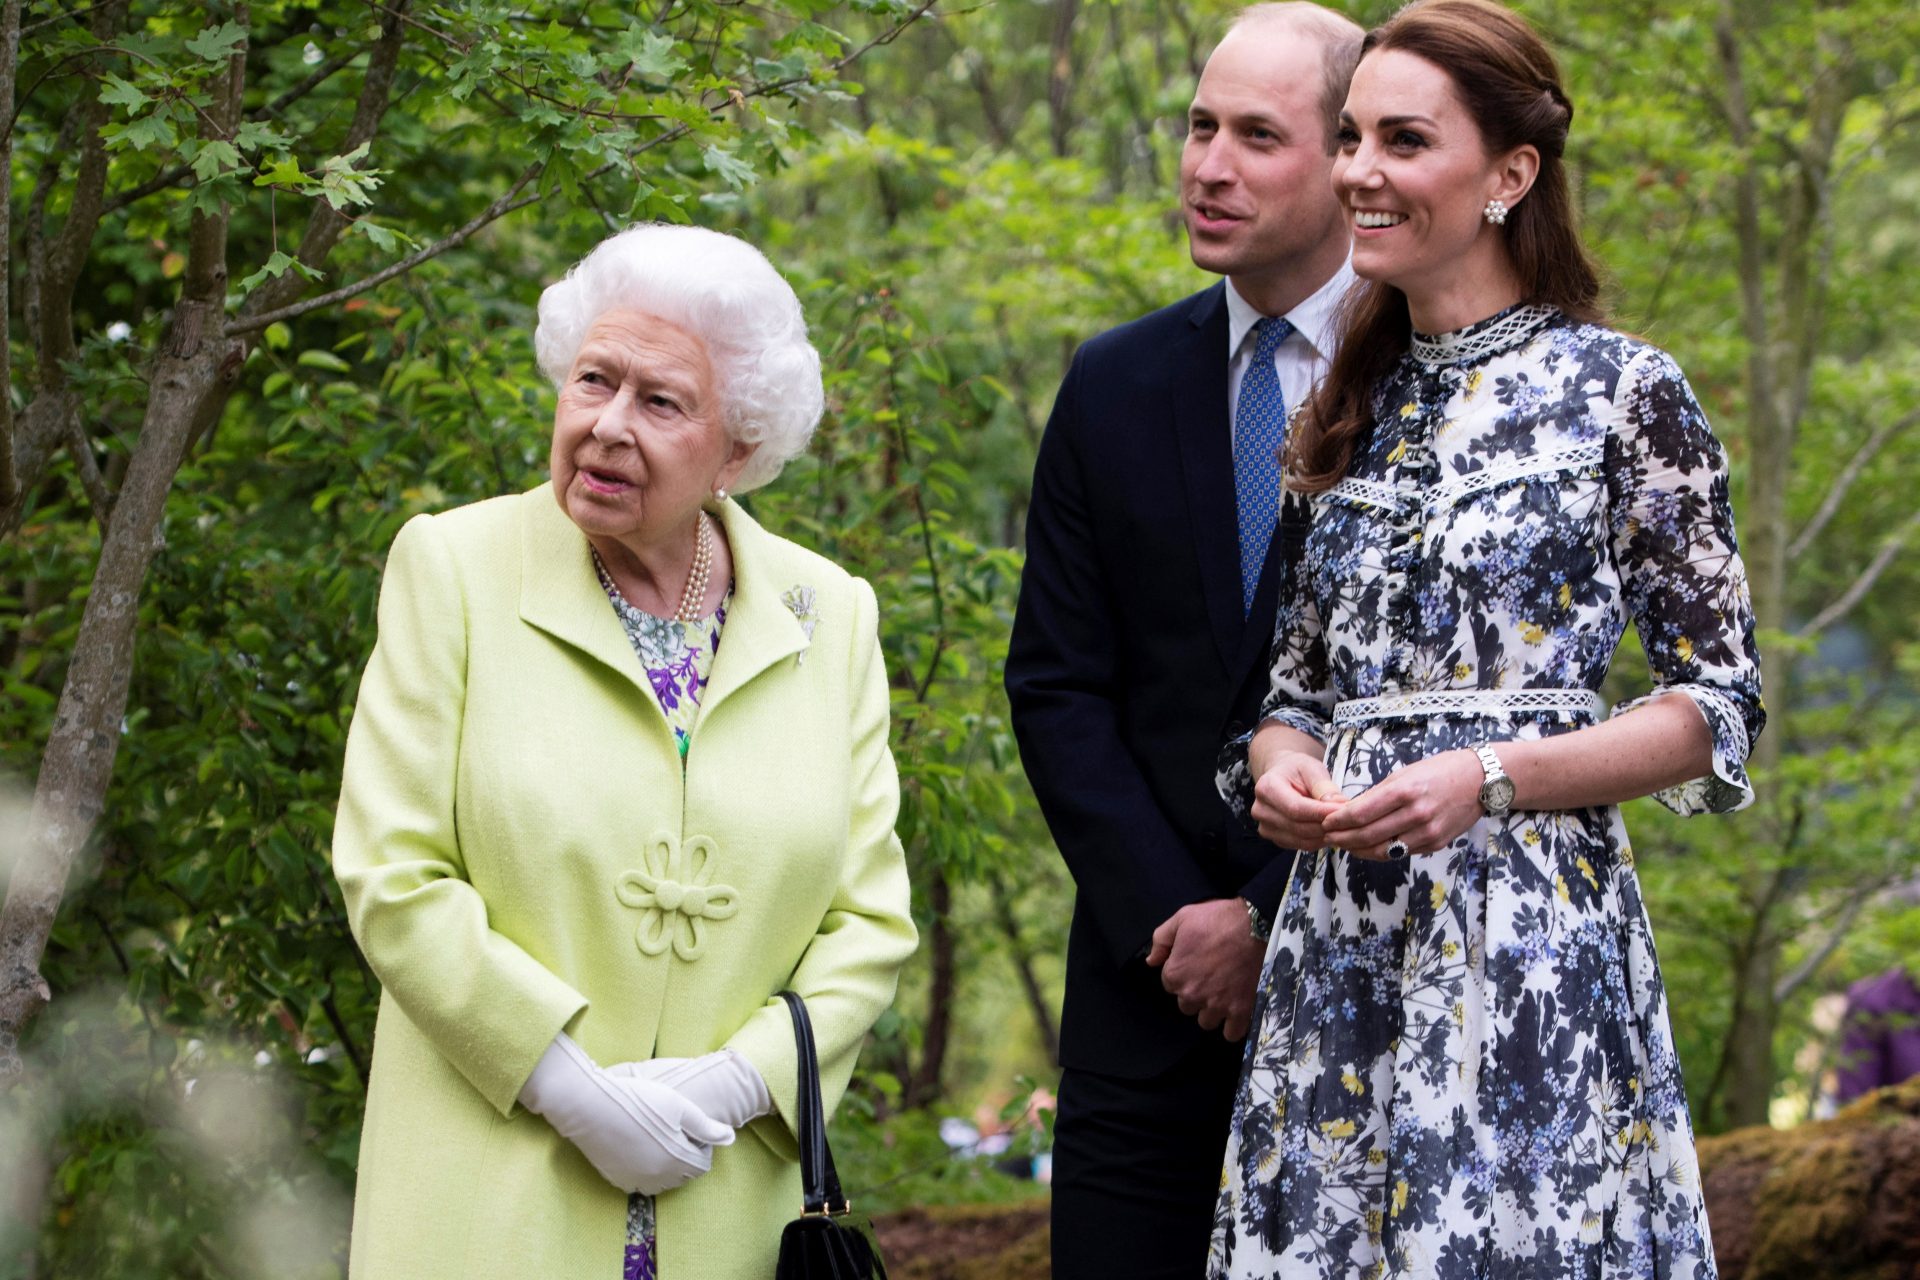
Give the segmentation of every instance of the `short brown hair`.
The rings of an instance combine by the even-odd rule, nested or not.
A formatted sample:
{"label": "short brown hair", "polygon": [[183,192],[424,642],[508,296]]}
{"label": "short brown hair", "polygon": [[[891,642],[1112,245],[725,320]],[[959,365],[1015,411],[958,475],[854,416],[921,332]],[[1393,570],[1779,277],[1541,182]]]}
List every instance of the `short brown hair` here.
{"label": "short brown hair", "polygon": [[1285,26],[1294,34],[1312,37],[1320,43],[1323,54],[1323,79],[1320,103],[1327,154],[1336,151],[1340,116],[1353,74],[1361,57],[1364,29],[1347,17],[1308,0],[1277,0],[1242,8],[1229,27],[1229,31],[1251,23],[1274,23]]}

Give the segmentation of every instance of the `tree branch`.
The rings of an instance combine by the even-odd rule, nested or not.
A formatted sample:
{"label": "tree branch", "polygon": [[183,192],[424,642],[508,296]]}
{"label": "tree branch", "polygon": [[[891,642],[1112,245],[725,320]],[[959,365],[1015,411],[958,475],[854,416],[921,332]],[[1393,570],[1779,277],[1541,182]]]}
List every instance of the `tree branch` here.
{"label": "tree branch", "polygon": [[[226,326],[226,336],[234,337],[258,331],[270,325],[334,305],[370,290],[460,245],[485,226],[505,215],[543,198],[540,192],[523,197],[518,194],[539,177],[544,168],[544,162],[536,162],[525,170],[510,189],[480,213],[449,235],[385,268],[350,284],[304,301],[257,314],[242,314]],[[610,163],[588,177],[603,173],[614,166]]]}
{"label": "tree branch", "polygon": [[21,319],[30,340],[38,334],[47,255],[44,230],[46,207],[52,192],[61,185],[59,179],[62,159],[70,155],[77,144],[81,116],[76,112],[69,112],[65,117],[51,147],[43,158],[26,214],[21,251],[25,274]]}
{"label": "tree branch", "polygon": [[108,529],[115,497],[94,460],[91,446],[81,427],[78,412],[72,412],[67,415],[65,441],[68,450],[73,459],[82,484],[103,533]]}
{"label": "tree branch", "polygon": [[1794,633],[1802,637],[1816,636],[1850,612],[1865,596],[1903,548],[1908,540],[1920,526],[1920,510],[1909,515],[1908,519],[1885,540],[1873,559],[1843,594]]}
{"label": "tree branch", "polygon": [[1848,462],[1829,489],[1818,510],[1804,529],[1792,539],[1788,548],[1788,559],[1793,560],[1804,554],[1841,508],[1847,495],[1866,467],[1888,442],[1920,421],[1920,411],[1915,411],[1876,430]]}
{"label": "tree branch", "polygon": [[[510,188],[484,210],[447,236],[362,279],[297,303],[288,301],[302,284],[292,272],[258,290],[224,331],[228,337],[242,336],[358,296],[462,244],[490,223],[545,198],[546,192],[521,193],[544,172],[544,160],[529,165]],[[892,43],[907,27],[933,10],[938,0],[926,0],[885,31],[826,66],[837,74],[874,47]],[[811,81],[812,76],[802,75],[758,84],[734,94],[743,99],[772,95]],[[679,139],[691,130],[683,122],[654,136],[628,153],[632,157]],[[310,266],[319,265],[305,256],[321,213],[317,209],[300,257]],[[619,167],[610,161],[583,176],[587,183]],[[734,100],[730,94],[708,109],[717,113]],[[341,220],[335,238],[348,222],[343,215],[333,215]],[[359,145],[350,131],[348,151]]]}
{"label": "tree branch", "polygon": [[[14,460],[14,422],[10,389],[12,384],[11,348],[12,174],[12,130],[0,138],[0,246],[6,246],[6,263],[0,267],[0,512],[12,509],[20,488]],[[17,85],[17,65],[21,23],[21,0],[6,0],[0,12],[0,102],[11,112]]]}
{"label": "tree branch", "polygon": [[1849,931],[1860,914],[1887,886],[1885,880],[1877,880],[1851,894],[1829,933],[1820,946],[1790,973],[1778,981],[1774,989],[1775,1004],[1784,1003],[1819,970],[1846,939]]}
{"label": "tree branch", "polygon": [[[255,121],[276,118],[285,108],[312,91],[359,56],[361,49],[355,48],[352,53],[338,55],[324,63],[303,81],[287,90],[266,106],[246,114],[246,119]],[[176,184],[191,175],[191,167],[183,164],[162,172],[136,186],[117,193],[106,201],[103,213],[109,214]]]}
{"label": "tree branch", "polygon": [[[405,42],[406,26],[401,20],[407,0],[392,9],[371,55],[356,104],[355,115],[339,148],[339,154],[348,154],[372,142],[389,103],[399,56]],[[306,267],[318,271],[351,221],[348,216],[323,199],[316,201],[295,257]],[[242,319],[252,313],[272,311],[291,303],[305,287],[305,277],[291,270],[276,279],[267,281],[249,297],[241,310]],[[370,156],[361,163],[371,164]]]}
{"label": "tree branch", "polygon": [[[107,118],[108,106],[95,94],[73,112],[80,118],[78,141],[82,149],[67,217],[49,246],[42,269],[41,322],[35,340],[42,388],[65,384],[65,373],[60,367],[74,352],[71,315],[73,297],[101,217],[108,159],[101,129]],[[113,35],[124,0],[97,6],[93,14],[93,35],[104,42]]]}

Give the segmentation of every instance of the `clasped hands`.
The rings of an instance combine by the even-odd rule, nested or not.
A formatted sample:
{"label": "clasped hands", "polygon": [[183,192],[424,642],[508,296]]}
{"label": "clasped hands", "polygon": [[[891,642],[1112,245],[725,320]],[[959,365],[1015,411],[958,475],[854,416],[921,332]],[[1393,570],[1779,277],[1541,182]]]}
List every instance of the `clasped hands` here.
{"label": "clasped hands", "polygon": [[1478,795],[1485,775],[1477,756],[1470,750],[1447,751],[1400,768],[1355,797],[1344,796],[1319,756],[1289,749],[1276,752],[1256,780],[1252,815],[1261,836],[1284,848],[1310,850],[1333,846],[1365,860],[1381,861],[1443,849],[1484,815]]}
{"label": "clasped hands", "polygon": [[708,1172],[715,1148],[732,1144],[736,1129],[773,1109],[764,1080],[744,1058],[728,1048],[696,1058],[666,1058],[601,1067],[565,1033],[558,1034],[518,1095],[523,1106],[542,1117],[585,1156],[609,1183],[629,1193],[658,1194]]}
{"label": "clasped hands", "polygon": [[1219,1028],[1226,1039],[1233,1042],[1246,1036],[1265,945],[1252,936],[1246,904],[1241,898],[1207,900],[1183,907],[1155,930],[1145,963],[1160,970],[1162,986],[1175,997],[1181,1012],[1195,1018],[1204,1030]]}

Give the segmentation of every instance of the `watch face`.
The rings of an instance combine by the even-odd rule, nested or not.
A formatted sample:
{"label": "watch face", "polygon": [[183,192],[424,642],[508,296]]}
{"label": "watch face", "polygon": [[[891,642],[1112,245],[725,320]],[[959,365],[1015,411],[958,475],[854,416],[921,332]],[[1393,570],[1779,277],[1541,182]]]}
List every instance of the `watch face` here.
{"label": "watch face", "polygon": [[1511,806],[1515,793],[1515,786],[1510,777],[1500,777],[1486,781],[1481,790],[1481,799],[1483,807],[1488,813],[1504,813]]}

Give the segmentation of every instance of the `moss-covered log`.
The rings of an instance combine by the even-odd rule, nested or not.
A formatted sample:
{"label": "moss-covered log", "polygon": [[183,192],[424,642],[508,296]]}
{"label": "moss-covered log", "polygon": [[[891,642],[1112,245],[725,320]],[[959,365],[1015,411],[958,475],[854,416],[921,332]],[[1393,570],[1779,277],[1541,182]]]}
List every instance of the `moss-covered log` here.
{"label": "moss-covered log", "polygon": [[1920,1079],[1866,1096],[1831,1119],[1784,1130],[1755,1126],[1701,1141],[1700,1153],[1712,1232],[1722,1280],[1920,1280]]}

